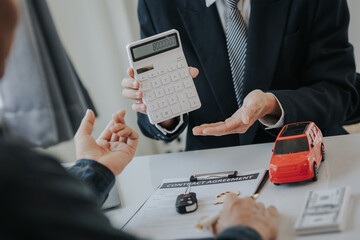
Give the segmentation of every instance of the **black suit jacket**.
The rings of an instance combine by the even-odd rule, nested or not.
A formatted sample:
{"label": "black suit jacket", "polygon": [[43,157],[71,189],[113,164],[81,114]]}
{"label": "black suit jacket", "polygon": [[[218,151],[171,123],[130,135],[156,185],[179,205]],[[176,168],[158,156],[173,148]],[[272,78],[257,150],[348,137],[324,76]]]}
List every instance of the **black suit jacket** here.
{"label": "black suit jacket", "polygon": [[[349,14],[346,0],[252,0],[250,19],[248,29],[248,44],[244,88],[245,96],[254,89],[272,93],[278,98],[285,112],[284,124],[309,120],[314,121],[322,130],[324,135],[331,135],[345,133],[340,126],[353,111],[358,102],[358,93],[354,87],[355,75],[355,66],[353,48],[348,41],[348,32]],[[236,134],[219,137],[197,137],[192,134],[192,127],[202,124],[223,121],[237,111],[237,106],[226,47],[226,38],[215,4],[207,8],[204,0],[139,0],[138,13],[142,38],[175,28],[179,31],[184,52],[189,65],[199,69],[200,74],[194,81],[202,103],[201,109],[189,113],[185,118],[188,125],[187,150],[213,148],[271,141],[275,139],[274,135],[266,133],[263,126],[257,122],[244,134]],[[148,137],[170,141],[177,137],[184,129],[185,125],[174,134],[164,135],[150,124],[146,115],[138,114],[138,123],[143,133]]]}

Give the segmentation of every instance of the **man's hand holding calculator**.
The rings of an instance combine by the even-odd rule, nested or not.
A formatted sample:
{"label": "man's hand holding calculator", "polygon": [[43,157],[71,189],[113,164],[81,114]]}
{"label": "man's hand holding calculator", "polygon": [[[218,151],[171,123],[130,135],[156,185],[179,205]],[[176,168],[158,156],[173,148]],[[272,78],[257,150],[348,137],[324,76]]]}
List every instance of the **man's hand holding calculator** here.
{"label": "man's hand holding calculator", "polygon": [[[122,94],[125,97],[136,101],[136,102],[132,104],[132,109],[137,112],[139,112],[143,114],[146,114],[146,105],[142,102],[143,92],[139,90],[140,84],[140,82],[134,78],[134,70],[131,68],[128,69],[128,74],[129,78],[124,78],[122,81],[122,85],[123,89]],[[173,118],[160,123],[159,124],[160,126],[167,129],[171,129],[173,126],[177,124],[177,122],[176,118]],[[196,78],[199,73],[198,69],[193,67],[189,67],[189,73],[192,78]]]}

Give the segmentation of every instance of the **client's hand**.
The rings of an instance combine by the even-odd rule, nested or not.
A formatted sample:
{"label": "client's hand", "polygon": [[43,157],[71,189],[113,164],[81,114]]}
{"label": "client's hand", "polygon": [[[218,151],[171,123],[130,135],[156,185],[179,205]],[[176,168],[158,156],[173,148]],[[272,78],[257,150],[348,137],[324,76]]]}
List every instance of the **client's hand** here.
{"label": "client's hand", "polygon": [[89,159],[94,160],[102,164],[111,170],[115,176],[119,174],[133,158],[138,142],[138,134],[124,123],[125,111],[123,110],[113,115],[113,118],[96,141],[91,135],[95,121],[95,116],[93,110],[87,110],[87,112],[81,123],[79,128],[75,136],[76,155],[78,159]]}
{"label": "client's hand", "polygon": [[219,219],[217,223],[213,225],[212,230],[215,235],[232,226],[241,225],[249,227],[253,229],[258,232],[261,236],[263,240],[271,240],[276,238],[278,230],[278,213],[275,207],[271,206],[266,209],[262,203],[256,203],[253,199],[249,197],[241,199],[238,199],[236,195],[232,194],[226,198],[224,203],[224,207],[220,215]]}

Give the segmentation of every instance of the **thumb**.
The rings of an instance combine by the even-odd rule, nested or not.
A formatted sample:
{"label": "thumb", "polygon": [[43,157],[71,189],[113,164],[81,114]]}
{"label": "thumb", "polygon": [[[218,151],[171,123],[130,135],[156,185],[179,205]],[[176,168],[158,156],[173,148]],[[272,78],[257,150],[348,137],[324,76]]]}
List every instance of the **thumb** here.
{"label": "thumb", "polygon": [[83,119],[82,120],[76,135],[90,135],[92,134],[93,126],[95,122],[95,115],[93,111],[89,109],[88,109]]}
{"label": "thumb", "polygon": [[199,73],[199,70],[198,69],[193,67],[189,67],[189,72],[192,78],[196,78]]}

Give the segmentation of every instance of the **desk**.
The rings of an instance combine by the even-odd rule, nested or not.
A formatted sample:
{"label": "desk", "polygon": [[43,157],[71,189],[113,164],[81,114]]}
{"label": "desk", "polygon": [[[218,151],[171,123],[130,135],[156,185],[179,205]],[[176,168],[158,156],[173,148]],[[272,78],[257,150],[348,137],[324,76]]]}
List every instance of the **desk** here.
{"label": "desk", "polygon": [[[352,240],[360,238],[360,142],[360,134],[329,137],[325,137],[326,159],[320,166],[320,176],[318,182],[287,184],[276,186],[269,182],[264,187],[258,199],[267,206],[272,205],[276,206],[280,214],[278,239],[282,240],[301,239]],[[244,171],[268,168],[272,152],[273,143],[261,144],[208,150],[179,153],[136,157],[118,178],[118,185],[123,208],[113,210],[106,213],[112,223],[116,227],[121,228],[132,215],[156,188],[164,178],[186,177],[196,173],[202,173],[233,170]],[[308,190],[334,188],[344,186],[351,186],[352,196],[350,206],[351,211],[348,217],[347,229],[342,233],[322,234],[298,237],[294,233],[293,226],[305,200],[305,196]]]}

